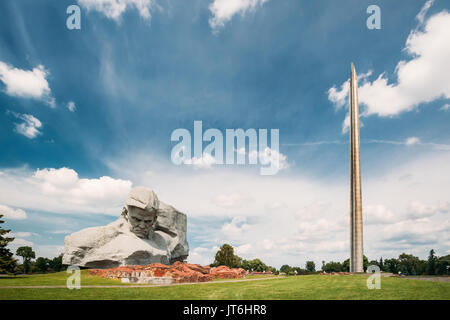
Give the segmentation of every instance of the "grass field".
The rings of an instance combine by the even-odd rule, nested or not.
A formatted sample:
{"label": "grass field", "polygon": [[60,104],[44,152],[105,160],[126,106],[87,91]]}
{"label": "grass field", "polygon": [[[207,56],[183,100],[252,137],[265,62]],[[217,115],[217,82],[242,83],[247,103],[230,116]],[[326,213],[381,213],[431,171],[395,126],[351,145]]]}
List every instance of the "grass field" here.
{"label": "grass field", "polygon": [[0,287],[10,286],[36,286],[36,288],[0,288],[0,300],[13,299],[171,299],[230,299],[329,299],[336,300],[359,299],[415,299],[450,300],[450,282],[434,282],[404,279],[390,277],[382,278],[380,290],[369,290],[366,286],[366,276],[324,276],[318,275],[298,276],[241,282],[207,283],[158,287],[127,288],[126,284],[121,284],[120,281],[104,279],[88,275],[86,271],[82,271],[81,286],[95,285],[122,285],[119,288],[87,288],[83,287],[79,290],[70,290],[66,288],[37,288],[37,286],[56,285],[65,285],[68,275],[64,272],[42,275],[23,276],[15,278],[6,278],[0,277]]}

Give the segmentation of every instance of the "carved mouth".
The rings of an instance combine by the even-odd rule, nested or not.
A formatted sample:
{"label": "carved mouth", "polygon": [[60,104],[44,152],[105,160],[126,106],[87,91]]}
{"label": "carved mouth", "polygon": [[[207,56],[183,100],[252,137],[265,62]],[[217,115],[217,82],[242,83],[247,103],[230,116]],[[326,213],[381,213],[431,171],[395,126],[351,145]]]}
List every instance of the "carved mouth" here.
{"label": "carved mouth", "polygon": [[143,235],[141,236],[146,237],[148,233],[147,231],[140,229],[134,229],[131,231],[137,235]]}

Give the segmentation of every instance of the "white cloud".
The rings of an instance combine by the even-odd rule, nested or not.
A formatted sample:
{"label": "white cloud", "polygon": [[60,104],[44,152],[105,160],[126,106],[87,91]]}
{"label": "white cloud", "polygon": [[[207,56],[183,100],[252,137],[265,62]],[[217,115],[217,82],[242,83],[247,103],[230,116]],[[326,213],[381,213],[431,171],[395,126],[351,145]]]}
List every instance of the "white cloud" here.
{"label": "white cloud", "polygon": [[255,161],[259,158],[260,163],[263,165],[267,165],[274,169],[276,173],[277,172],[289,168],[289,164],[287,160],[287,156],[283,154],[276,150],[266,147],[263,152],[259,152],[254,150],[249,153],[249,162]]}
{"label": "white cloud", "polygon": [[450,203],[446,203],[438,205],[426,205],[419,201],[415,201],[411,202],[408,208],[408,216],[413,219],[422,218],[427,218],[439,213],[450,213]]}
{"label": "white cloud", "polygon": [[112,19],[119,21],[121,16],[127,9],[132,7],[136,8],[139,12],[140,16],[145,19],[151,19],[151,10],[157,3],[153,0],[78,0],[78,3],[84,7],[89,10],[95,10],[104,14],[107,18]]}
{"label": "white cloud", "polygon": [[[446,40],[450,38],[450,13],[445,10],[429,18],[425,23],[423,30],[412,30],[406,42],[405,50],[411,58],[409,61],[400,61],[395,70],[397,82],[391,84],[383,72],[372,83],[363,77],[359,88],[359,102],[365,107],[360,116],[377,115],[381,117],[394,116],[401,113],[413,110],[421,104],[428,103],[443,98],[450,98],[450,65],[447,60],[450,53],[450,42]],[[329,100],[337,107],[344,105],[348,95],[348,85],[344,83],[338,90],[335,86],[328,91]]]}
{"label": "white cloud", "polygon": [[71,112],[75,112],[76,110],[76,106],[74,102],[72,101],[71,101],[67,103],[67,109]]}
{"label": "white cloud", "polygon": [[[349,106],[348,98],[348,94],[350,89],[350,79],[349,79],[343,83],[340,87],[340,89],[336,88],[336,86],[331,87],[327,92],[329,101],[331,101],[334,105],[337,110],[345,106]],[[358,82],[364,81],[372,75],[372,71],[370,69],[367,73],[363,74],[358,74]]]}
{"label": "white cloud", "polygon": [[450,104],[447,104],[443,105],[440,109],[440,110],[445,111],[446,111],[450,110]]}
{"label": "white cloud", "polygon": [[28,114],[20,114],[13,112],[11,113],[18,119],[22,120],[23,121],[19,123],[15,123],[15,132],[24,136],[30,139],[33,139],[42,134],[43,133],[39,130],[43,127],[41,121],[32,115]]}
{"label": "white cloud", "polygon": [[406,139],[405,144],[407,146],[415,145],[420,143],[420,139],[416,137],[411,137]]}
{"label": "white cloud", "polygon": [[219,249],[219,247],[215,246],[211,248],[201,247],[197,247],[190,250],[188,260],[189,263],[197,263],[203,265],[207,265],[211,264],[214,260],[215,255],[216,253]]}
{"label": "white cloud", "polygon": [[367,224],[377,225],[378,224],[387,224],[395,222],[397,220],[394,215],[389,209],[382,205],[368,205],[363,208],[364,219],[364,223]]}
{"label": "white cloud", "polygon": [[249,11],[254,11],[258,6],[262,6],[262,5],[269,0],[214,0],[212,4],[210,4],[209,9],[212,14],[212,16],[209,21],[211,28],[215,31],[222,27],[231,20],[234,15],[239,14],[243,16]]}
{"label": "white cloud", "polygon": [[[283,154],[276,150],[267,147],[262,151],[253,150],[248,153],[248,157],[249,163],[257,163],[259,162],[262,167],[269,166],[266,168],[271,168],[271,174],[275,174],[282,170],[286,169],[290,167],[290,165],[287,160],[287,156]],[[243,155],[247,154],[245,147],[240,149],[236,150],[237,154]],[[263,174],[263,169],[261,169],[261,174]]]}
{"label": "white cloud", "polygon": [[230,223],[226,223],[222,226],[221,230],[223,234],[226,239],[234,239],[238,238],[242,236],[244,232],[249,231],[247,230],[251,227],[246,223],[246,217],[245,217],[238,216],[234,217]]}
{"label": "white cloud", "polygon": [[13,237],[17,237],[22,238],[31,237],[32,235],[32,233],[28,232],[13,232],[15,233],[10,233],[10,236]]}
{"label": "white cloud", "polygon": [[438,223],[427,218],[401,221],[394,224],[385,226],[382,231],[386,242],[392,241],[394,245],[395,242],[409,246],[432,245],[436,245],[440,240],[447,240],[450,233],[450,221],[448,220]]}
{"label": "white cloud", "polygon": [[250,195],[243,193],[232,193],[230,194],[221,194],[214,199],[214,202],[217,206],[225,208],[232,208],[245,207],[248,203],[253,201],[253,199]]}
{"label": "white cloud", "polygon": [[194,157],[190,159],[186,159],[183,163],[187,165],[191,165],[196,169],[210,169],[215,163],[216,165],[216,159],[211,154],[207,153],[203,153],[203,156],[199,158]]}
{"label": "white cloud", "polygon": [[51,91],[47,79],[49,72],[41,65],[30,70],[24,70],[13,67],[1,61],[0,62],[0,80],[6,85],[6,92],[8,95],[41,100],[47,103],[54,108],[55,104],[54,98],[51,97]]}
{"label": "white cloud", "polygon": [[33,246],[33,242],[23,239],[19,238],[15,238],[13,242],[10,244],[12,244],[16,247],[23,246]]}
{"label": "white cloud", "polygon": [[29,209],[59,213],[97,213],[119,215],[127,195],[132,185],[131,181],[126,180],[116,179],[106,176],[91,179],[79,178],[78,173],[72,169],[67,168],[53,169],[55,168],[39,169],[33,172],[25,169],[11,170],[6,170],[0,177],[0,202],[12,206],[20,206]]}
{"label": "white cloud", "polygon": [[423,24],[425,19],[425,17],[431,7],[434,3],[434,0],[428,0],[422,8],[418,15],[416,17],[420,24]]}
{"label": "white cloud", "polygon": [[4,216],[3,218],[14,220],[22,220],[27,218],[27,215],[25,211],[21,209],[13,209],[5,205],[0,205],[0,214]]}
{"label": "white cloud", "polygon": [[235,254],[240,255],[246,255],[252,252],[252,246],[249,244],[245,244],[238,246],[234,248],[234,250]]}

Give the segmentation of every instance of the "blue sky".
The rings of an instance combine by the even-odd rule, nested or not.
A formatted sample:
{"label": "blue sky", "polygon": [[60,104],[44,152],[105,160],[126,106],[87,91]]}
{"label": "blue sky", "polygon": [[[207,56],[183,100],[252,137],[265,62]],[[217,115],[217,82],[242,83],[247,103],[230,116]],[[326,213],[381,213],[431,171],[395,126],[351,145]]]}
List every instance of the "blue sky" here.
{"label": "blue sky", "polygon": [[[361,130],[366,253],[369,257],[396,256],[405,251],[424,257],[432,247],[441,255],[448,254],[450,246],[449,199],[445,191],[449,187],[450,111],[446,106],[450,101],[449,63],[439,59],[449,50],[443,30],[448,26],[448,4],[444,1],[428,2],[431,6],[421,22],[417,16],[427,1],[361,1],[235,0],[235,8],[222,0],[197,0],[191,1],[145,0],[143,6],[101,7],[96,0],[50,1],[1,1],[0,42],[0,144],[3,151],[0,161],[0,209],[7,213],[7,224],[23,243],[30,243],[43,255],[54,255],[62,250],[64,236],[85,227],[106,224],[119,216],[121,203],[132,184],[152,187],[162,200],[173,205],[188,215],[188,233],[192,262],[209,263],[217,246],[229,241],[246,258],[259,257],[277,267],[285,263],[301,265],[307,260],[345,259],[348,254],[348,137],[343,127],[347,106],[342,84],[348,79],[352,60],[360,73]],[[264,128],[280,129],[280,152],[286,157],[287,167],[274,176],[261,177],[255,166],[214,166],[207,168],[172,165],[170,135],[177,127],[192,130],[194,120],[201,120],[205,129]],[[366,28],[367,7],[376,3],[381,9],[382,27],[379,31]],[[81,9],[81,30],[68,30],[66,8],[77,3]],[[342,96],[329,94],[332,87]],[[435,81],[428,77],[437,70]]]}

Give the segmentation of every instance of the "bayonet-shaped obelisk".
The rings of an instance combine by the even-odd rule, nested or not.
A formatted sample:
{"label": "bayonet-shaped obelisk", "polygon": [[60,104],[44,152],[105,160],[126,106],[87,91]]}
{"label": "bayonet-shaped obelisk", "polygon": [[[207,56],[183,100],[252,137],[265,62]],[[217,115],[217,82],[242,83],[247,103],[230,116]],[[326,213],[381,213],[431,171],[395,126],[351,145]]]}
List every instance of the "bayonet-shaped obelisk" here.
{"label": "bayonet-shaped obelisk", "polygon": [[352,62],[351,66],[350,89],[349,99],[350,101],[350,155],[351,183],[350,206],[350,229],[351,233],[350,242],[351,249],[350,262],[350,272],[364,272],[363,265],[363,232],[362,209],[361,175],[360,158],[360,143],[359,120],[358,91],[358,81],[354,65]]}

